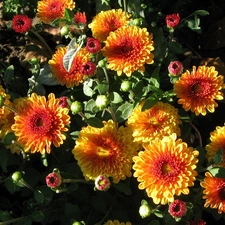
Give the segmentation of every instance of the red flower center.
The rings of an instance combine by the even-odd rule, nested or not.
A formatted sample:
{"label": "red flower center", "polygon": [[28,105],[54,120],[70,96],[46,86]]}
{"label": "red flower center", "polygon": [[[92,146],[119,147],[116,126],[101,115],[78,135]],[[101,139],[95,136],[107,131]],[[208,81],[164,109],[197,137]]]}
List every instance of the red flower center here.
{"label": "red flower center", "polygon": [[225,182],[221,182],[218,193],[221,200],[224,201],[225,199]]}
{"label": "red flower center", "polygon": [[210,92],[210,88],[211,90],[210,86],[211,86],[208,82],[199,80],[196,81],[195,80],[191,86],[190,91],[191,92],[189,92],[192,98],[193,97],[202,97],[207,96]]}

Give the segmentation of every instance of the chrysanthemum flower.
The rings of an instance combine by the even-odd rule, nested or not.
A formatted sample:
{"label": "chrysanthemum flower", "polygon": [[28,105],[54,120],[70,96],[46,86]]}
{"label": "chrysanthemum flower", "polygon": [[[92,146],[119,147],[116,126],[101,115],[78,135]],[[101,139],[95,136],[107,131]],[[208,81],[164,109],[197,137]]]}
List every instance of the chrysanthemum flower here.
{"label": "chrysanthemum flower", "polygon": [[86,13],[85,12],[81,13],[83,12],[76,12],[74,16],[74,19],[75,23],[79,25],[80,24],[85,25],[86,27],[87,22]]}
{"label": "chrysanthemum flower", "polygon": [[184,216],[185,215],[187,210],[186,203],[178,199],[176,199],[176,200],[170,203],[169,208],[168,210],[171,215],[176,218],[180,218]]}
{"label": "chrysanthemum flower", "polygon": [[38,1],[37,9],[37,13],[36,15],[40,20],[42,22],[46,23],[50,23],[54,21],[56,19],[63,18],[66,9],[70,9],[71,10],[75,8],[75,4],[73,0],[40,0],[42,1]]}
{"label": "chrysanthemum flower", "polygon": [[225,179],[223,178],[214,177],[208,172],[205,173],[205,177],[204,180],[199,184],[204,188],[203,195],[203,199],[207,200],[206,201],[204,205],[204,207],[209,207],[214,209],[218,209],[218,213],[221,214],[221,213],[225,213]]}
{"label": "chrysanthemum flower", "polygon": [[81,68],[81,72],[83,75],[90,76],[94,75],[96,71],[96,64],[91,61],[87,61],[89,62],[84,63]]}
{"label": "chrysanthemum flower", "polygon": [[181,62],[179,61],[171,61],[168,67],[169,74],[173,76],[179,76],[183,71],[183,66]]}
{"label": "chrysanthemum flower", "polygon": [[17,31],[15,32],[23,33],[27,32],[30,28],[32,23],[30,18],[26,15],[20,15],[18,14],[14,16],[12,20],[12,26],[13,30]]}
{"label": "chrysanthemum flower", "polygon": [[132,157],[137,154],[137,151],[139,147],[137,144],[133,143],[132,133],[130,129],[122,126],[117,128],[115,123],[111,120],[104,122],[104,127],[100,128],[91,127],[90,125],[84,128],[80,131],[78,139],[76,140],[76,144],[72,152],[80,167],[86,180],[93,180],[101,174],[103,174],[108,177],[112,177],[114,183],[118,183],[122,179],[123,181],[126,177],[130,177],[132,175],[131,171]]}
{"label": "chrysanthemum flower", "polygon": [[45,179],[46,181],[46,185],[51,188],[59,188],[62,183],[62,178],[60,174],[60,173],[53,172],[49,174],[48,174]]}
{"label": "chrysanthemum flower", "polygon": [[222,161],[220,165],[221,166],[225,167],[225,135],[224,137],[225,131],[225,125],[221,127],[219,126],[218,125],[214,131],[210,133],[210,141],[211,141],[205,148],[207,152],[206,157],[208,159],[209,163],[220,149],[223,151],[222,157]]}
{"label": "chrysanthemum flower", "polygon": [[198,151],[195,151],[192,147],[188,147],[187,144],[180,139],[176,140],[176,136],[175,134],[165,137],[162,139],[156,139],[148,143],[142,144],[145,150],[139,152],[138,156],[134,156],[132,160],[136,163],[133,166],[134,172],[133,176],[141,183],[138,185],[139,189],[145,189],[148,196],[152,198],[155,204],[165,204],[169,202],[173,202],[175,195],[180,196],[182,193],[186,195],[189,194],[189,187],[194,185],[195,177],[197,176],[197,172],[195,170],[198,159],[197,160]]}
{"label": "chrysanthemum flower", "polygon": [[101,42],[97,39],[88,37],[87,40],[86,46],[86,50],[91,53],[94,54],[98,53],[101,49]]}
{"label": "chrysanthemum flower", "polygon": [[122,9],[111,9],[113,10],[103,11],[102,11],[95,16],[92,21],[89,25],[88,27],[91,28],[92,33],[93,37],[98,39],[101,41],[105,41],[111,31],[114,31],[120,27],[125,26],[123,25],[128,25],[129,21],[130,15],[125,12],[122,11]]}
{"label": "chrysanthemum flower", "polygon": [[117,71],[117,75],[121,75],[123,71],[127,76],[131,76],[132,72],[139,70],[139,71],[144,72],[145,68],[144,63],[151,64],[155,61],[153,61],[154,55],[150,52],[154,50],[152,36],[153,35],[149,34],[146,28],[140,28],[136,26],[124,26],[114,31],[116,32],[111,32],[105,42],[105,46],[102,50],[104,56],[107,57],[109,63],[108,68],[112,70]]}
{"label": "chrysanthemum flower", "polygon": [[189,221],[188,225],[206,225],[206,222],[204,220],[200,219],[195,219],[190,221]]}
{"label": "chrysanthemum flower", "polygon": [[129,222],[125,222],[127,223],[121,222],[117,221],[119,220],[115,220],[111,221],[113,220],[109,220],[103,225],[133,225]]}
{"label": "chrysanthemum flower", "polygon": [[34,93],[28,99],[23,108],[19,110],[15,117],[15,122],[12,126],[12,129],[17,137],[18,142],[24,146],[24,151],[32,153],[39,152],[42,154],[51,152],[51,143],[56,147],[60,146],[66,138],[65,134],[62,133],[65,132],[69,129],[66,127],[70,122],[70,118],[68,114],[69,110],[68,108],[63,108],[59,106],[60,99],[56,98],[53,93],[49,94],[47,99],[43,96],[39,96]]}
{"label": "chrysanthemum flower", "polygon": [[70,71],[66,71],[66,70],[63,64],[63,58],[67,51],[67,47],[59,47],[56,52],[49,61],[50,68],[53,74],[53,75],[56,79],[61,85],[66,85],[67,89],[72,87],[77,86],[84,81],[85,74],[82,73],[82,65],[89,61],[90,61],[90,55],[86,50],[85,48],[81,48],[77,53],[73,60],[72,65],[70,69]]}
{"label": "chrysanthemum flower", "polygon": [[214,67],[199,66],[196,71],[196,66],[193,66],[193,70],[191,72],[187,70],[186,72],[182,74],[179,80],[174,83],[174,91],[179,99],[178,102],[186,111],[190,110],[197,115],[201,114],[205,117],[207,110],[212,113],[213,113],[218,105],[215,100],[223,100],[223,94],[220,90],[224,88],[225,86],[223,82],[223,76],[218,74]]}
{"label": "chrysanthemum flower", "polygon": [[107,191],[110,187],[110,183],[111,185],[109,178],[107,176],[103,175],[99,175],[95,180],[95,188],[98,190],[103,191]]}
{"label": "chrysanthemum flower", "polygon": [[178,25],[180,21],[180,17],[179,14],[169,14],[171,15],[167,15],[165,19],[166,21],[167,27],[170,28],[174,28]]}
{"label": "chrysanthemum flower", "polygon": [[181,123],[180,117],[176,108],[171,105],[167,103],[159,102],[149,109],[142,112],[142,107],[144,103],[143,101],[139,106],[135,108],[130,116],[127,121],[127,126],[132,129],[133,133],[134,141],[140,143],[144,143],[154,139],[158,137],[159,138],[176,133],[178,137],[180,134],[180,130],[179,126]]}
{"label": "chrysanthemum flower", "polygon": [[59,98],[60,102],[59,100],[59,106],[63,108],[68,108],[69,106],[68,101],[67,103],[68,98],[69,97],[63,96]]}

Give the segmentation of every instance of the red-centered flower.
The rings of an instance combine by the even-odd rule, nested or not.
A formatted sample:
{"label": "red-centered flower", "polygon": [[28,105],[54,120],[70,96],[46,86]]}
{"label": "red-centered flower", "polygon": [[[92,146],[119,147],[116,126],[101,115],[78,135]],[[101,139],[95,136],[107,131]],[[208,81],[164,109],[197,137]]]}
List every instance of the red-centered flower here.
{"label": "red-centered flower", "polygon": [[126,127],[120,126],[118,129],[116,125],[111,119],[108,122],[103,121],[104,127],[100,128],[93,127],[89,125],[81,130],[75,146],[72,152],[80,167],[86,180],[94,180],[100,175],[98,174],[103,174],[108,177],[112,177],[114,183],[118,183],[119,181],[131,176],[132,157],[136,155],[140,145],[133,143],[132,133],[130,129]]}
{"label": "red-centered flower", "polygon": [[169,208],[168,210],[171,215],[176,218],[180,218],[185,215],[187,210],[186,203],[178,199],[176,200],[171,203],[170,202]]}
{"label": "red-centered flower", "polygon": [[171,15],[167,15],[165,19],[166,21],[167,27],[170,28],[174,28],[178,25],[180,21],[180,17],[179,14],[169,14]]}
{"label": "red-centered flower", "polygon": [[76,12],[74,16],[75,25],[76,24],[80,24],[85,25],[87,24],[87,20],[85,12],[81,13],[83,12]]}
{"label": "red-centered flower", "polygon": [[30,18],[26,15],[20,15],[18,14],[14,16],[12,20],[12,26],[13,30],[20,33],[24,33],[28,31],[31,27],[32,23]]}
{"label": "red-centered flower", "polygon": [[109,189],[110,185],[110,181],[108,177],[104,175],[99,175],[95,180],[95,188],[98,190],[103,191],[107,191]]}
{"label": "red-centered flower", "polygon": [[97,54],[101,49],[101,42],[97,39],[88,37],[87,39],[86,48],[87,51],[93,54]]}
{"label": "red-centered flower", "polygon": [[42,1],[38,1],[37,9],[37,13],[36,15],[40,20],[42,22],[46,23],[50,23],[54,21],[56,19],[63,18],[64,16],[65,10],[68,9],[72,10],[75,8],[75,4],[73,0],[40,0]]}
{"label": "red-centered flower", "polygon": [[96,64],[90,61],[89,61],[85,63],[84,63],[81,68],[81,73],[87,76],[91,76],[95,74],[96,70]]}
{"label": "red-centered flower", "polygon": [[208,172],[205,173],[205,176],[204,180],[199,184],[204,188],[203,195],[203,199],[205,199],[206,200],[204,206],[205,207],[209,207],[214,209],[218,209],[218,213],[221,214],[221,213],[225,213],[225,179],[223,178],[214,177]]}
{"label": "red-centered flower", "polygon": [[128,25],[130,19],[130,15],[125,12],[122,11],[122,9],[111,9],[113,10],[103,11],[102,11],[94,17],[92,21],[89,25],[88,27],[91,28],[92,33],[93,37],[99,39],[101,42],[106,40],[110,32],[114,31],[121,27],[125,25]]}
{"label": "red-centered flower", "polygon": [[183,70],[183,66],[181,62],[177,61],[174,61],[170,62],[170,63],[168,67],[169,74],[173,76],[180,76],[178,75],[182,74]]}
{"label": "red-centered flower", "polygon": [[224,99],[223,94],[220,90],[225,87],[223,79],[225,78],[221,75],[218,75],[218,73],[215,69],[215,67],[198,66],[197,71],[195,66],[193,66],[193,70],[191,72],[187,71],[181,75],[180,79],[174,83],[174,91],[179,99],[178,102],[186,111],[190,110],[197,115],[201,114],[205,117],[207,110],[212,113],[213,113],[218,105],[215,100],[220,100]]}
{"label": "red-centered flower", "polygon": [[145,69],[144,64],[152,64],[154,61],[154,55],[151,53],[154,49],[153,45],[152,34],[149,34],[146,28],[140,28],[136,26],[123,26],[115,31],[110,33],[107,39],[106,39],[104,48],[102,50],[103,54],[108,60],[108,68],[112,70],[116,71],[119,76],[124,72],[127,76],[131,76],[132,73],[138,70],[144,72]]}
{"label": "red-centered flower", "polygon": [[67,89],[72,87],[77,86],[84,81],[86,75],[82,73],[82,67],[85,63],[90,61],[90,53],[87,52],[85,48],[81,48],[77,53],[73,60],[72,65],[69,71],[66,70],[63,64],[63,58],[67,51],[67,47],[59,47],[56,52],[49,61],[50,68],[53,74],[53,75],[56,79],[61,85],[66,85]]}
{"label": "red-centered flower", "polygon": [[68,98],[65,96],[63,96],[59,98],[60,102],[59,100],[59,106],[63,108],[68,108],[69,106],[68,102],[67,101]]}
{"label": "red-centered flower", "polygon": [[166,204],[174,201],[174,196],[177,195],[178,196],[182,194],[189,195],[189,187],[194,185],[195,177],[197,176],[197,172],[195,171],[197,162],[198,151],[195,151],[192,147],[188,147],[187,144],[180,139],[176,140],[176,136],[174,133],[173,135],[165,137],[161,139],[156,139],[148,143],[144,143],[143,146],[145,150],[139,152],[138,156],[134,156],[133,160],[135,164],[133,166],[134,172],[133,176],[138,178],[137,179],[140,184],[138,185],[139,189],[145,189],[149,197],[152,198],[155,204]]}
{"label": "red-centered flower", "polygon": [[200,219],[195,219],[190,221],[189,221],[188,225],[206,225],[206,222],[204,220]]}
{"label": "red-centered flower", "polygon": [[46,185],[51,188],[59,188],[62,183],[62,178],[60,174],[55,172],[51,173],[46,176]]}
{"label": "red-centered flower", "polygon": [[43,96],[38,96],[37,94],[33,93],[27,100],[24,104],[24,107],[19,110],[15,117],[15,122],[12,126],[12,129],[17,137],[18,142],[24,146],[24,151],[32,153],[39,152],[42,154],[49,153],[51,152],[51,143],[56,147],[60,146],[66,138],[65,133],[68,129],[66,126],[70,124],[69,109],[67,108],[63,108],[59,106],[60,99],[55,98],[54,94],[49,94],[47,99]]}

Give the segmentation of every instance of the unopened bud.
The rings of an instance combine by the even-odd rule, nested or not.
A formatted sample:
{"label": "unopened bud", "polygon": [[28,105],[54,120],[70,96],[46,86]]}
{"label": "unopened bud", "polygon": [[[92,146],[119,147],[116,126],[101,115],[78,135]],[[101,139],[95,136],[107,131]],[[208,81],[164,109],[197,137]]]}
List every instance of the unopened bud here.
{"label": "unopened bud", "polygon": [[96,106],[101,110],[102,110],[108,106],[109,102],[109,101],[106,95],[98,95],[96,99]]}
{"label": "unopened bud", "polygon": [[151,214],[151,210],[150,206],[146,204],[142,204],[139,209],[139,213],[142,218],[146,218],[150,216]]}
{"label": "unopened bud", "polygon": [[132,83],[130,81],[126,80],[122,82],[121,85],[121,91],[126,92],[130,91],[131,87],[132,87]]}
{"label": "unopened bud", "polygon": [[73,115],[74,113],[74,115],[79,113],[83,111],[83,104],[82,103],[78,101],[74,101],[73,103],[72,101],[70,108]]}
{"label": "unopened bud", "polygon": [[60,31],[60,34],[63,36],[68,35],[70,31],[69,27],[67,26],[63,26]]}

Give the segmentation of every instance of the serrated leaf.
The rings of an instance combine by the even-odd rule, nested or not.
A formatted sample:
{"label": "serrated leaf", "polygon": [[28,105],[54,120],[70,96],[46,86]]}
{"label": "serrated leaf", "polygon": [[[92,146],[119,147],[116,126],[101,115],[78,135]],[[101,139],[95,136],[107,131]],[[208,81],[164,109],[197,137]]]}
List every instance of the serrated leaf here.
{"label": "serrated leaf", "polygon": [[123,98],[116,92],[112,92],[110,93],[109,94],[109,99],[111,103],[117,104],[122,102],[123,100]]}
{"label": "serrated leaf", "polygon": [[119,107],[118,108],[115,113],[116,118],[118,123],[122,122],[127,119],[128,119],[128,118],[131,114],[133,110],[133,105],[130,103],[127,102],[125,103]]}
{"label": "serrated leaf", "polygon": [[101,128],[104,126],[103,122],[99,119],[95,117],[92,117],[86,120],[86,121],[89,125],[94,127]]}
{"label": "serrated leaf", "polygon": [[214,167],[210,169],[209,170],[209,171],[214,177],[225,178],[225,168],[219,167]]}

